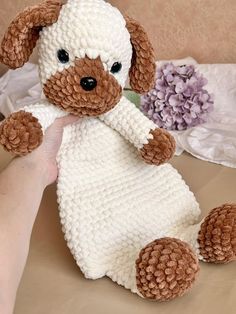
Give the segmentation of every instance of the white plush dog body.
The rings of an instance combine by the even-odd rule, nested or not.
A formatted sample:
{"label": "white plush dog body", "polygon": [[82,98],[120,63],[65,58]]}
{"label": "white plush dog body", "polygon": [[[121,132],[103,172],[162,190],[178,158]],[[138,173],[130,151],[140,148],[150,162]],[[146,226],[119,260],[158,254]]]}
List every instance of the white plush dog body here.
{"label": "white plush dog body", "polygon": [[[76,261],[86,278],[97,279],[106,276],[134,292],[138,293],[135,274],[135,262],[141,249],[153,240],[165,237],[176,237],[189,243],[194,249],[196,254],[201,258],[198,251],[197,236],[201,225],[194,225],[198,220],[200,213],[199,207],[194,196],[175,169],[169,164],[158,166],[148,166],[142,161],[136,148],[140,148],[146,143],[150,129],[157,127],[151,121],[147,120],[137,108],[126,99],[122,98],[119,104],[110,112],[98,118],[85,118],[71,126],[66,127],[61,148],[58,156],[59,174],[57,188],[60,216],[67,243]],[[24,108],[24,110],[33,113],[46,129],[56,118],[64,116],[64,112],[45,102]],[[131,129],[129,125],[130,121],[135,121],[135,128]]]}
{"label": "white plush dog body", "polygon": [[[53,75],[57,72],[74,65],[75,58],[82,59],[86,56],[91,59],[95,59],[100,56],[105,70],[110,69],[115,61],[119,60],[122,64],[122,72],[115,76],[121,86],[124,87],[130,67],[132,55],[132,46],[130,40],[130,35],[126,27],[126,23],[120,12],[109,4],[99,0],[69,0],[67,4],[62,7],[59,17],[57,22],[41,31],[39,42],[39,61],[41,81],[43,84]],[[56,59],[57,51],[61,47],[70,52],[70,62],[65,65],[62,64]]]}
{"label": "white plush dog body", "polygon": [[146,93],[155,81],[155,61],[152,47],[144,30],[136,21],[127,17],[123,17],[118,10],[102,0],[70,0],[64,5],[58,0],[48,0],[42,4],[24,11],[12,23],[2,42],[0,54],[1,61],[13,68],[21,67],[28,59],[39,39],[39,61],[40,75],[46,100],[24,108],[8,117],[0,126],[0,143],[9,151],[17,155],[24,155],[31,152],[41,144],[45,130],[58,118],[71,114],[79,116],[79,121],[65,128],[61,148],[57,157],[59,172],[57,188],[60,216],[67,243],[77,263],[87,278],[95,279],[107,276],[117,283],[146,298],[158,300],[169,300],[182,295],[191,288],[199,269],[198,259],[219,263],[232,261],[236,256],[236,205],[227,205],[214,209],[201,225],[198,221],[200,210],[193,194],[175,169],[169,164],[163,164],[172,157],[175,147],[172,137],[165,130],[159,129],[122,95],[122,90],[129,75],[131,87],[137,92]]}

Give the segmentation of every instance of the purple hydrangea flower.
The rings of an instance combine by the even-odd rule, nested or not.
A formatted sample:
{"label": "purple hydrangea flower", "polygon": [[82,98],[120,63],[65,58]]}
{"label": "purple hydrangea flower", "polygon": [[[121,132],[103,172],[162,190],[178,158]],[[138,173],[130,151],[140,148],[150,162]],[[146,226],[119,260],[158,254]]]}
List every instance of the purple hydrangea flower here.
{"label": "purple hydrangea flower", "polygon": [[165,64],[157,70],[157,77],[154,89],[152,90],[141,98],[141,110],[160,127],[170,130],[184,130],[188,128],[193,127],[206,122],[210,113],[213,111],[213,96],[204,88],[208,82],[198,71],[196,71],[193,65],[176,66],[172,63]]}

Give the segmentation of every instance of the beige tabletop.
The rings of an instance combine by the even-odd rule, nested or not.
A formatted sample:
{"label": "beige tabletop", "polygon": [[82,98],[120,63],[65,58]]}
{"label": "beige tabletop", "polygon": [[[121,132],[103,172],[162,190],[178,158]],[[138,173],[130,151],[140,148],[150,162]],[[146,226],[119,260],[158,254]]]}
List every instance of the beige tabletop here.
{"label": "beige tabletop", "polygon": [[[186,313],[197,314],[236,314],[236,262],[223,266],[201,264],[201,272],[197,282],[189,294],[184,297],[168,303],[157,303],[144,300],[121,287],[106,278],[95,281],[86,280],[75,263],[64,241],[60,226],[57,208],[55,185],[48,188],[45,192],[33,232],[28,261],[18,294],[15,310],[15,314],[119,314],[152,314],[156,313],[165,314],[173,313],[178,314]],[[209,209],[222,203],[230,201],[236,201],[236,170],[201,161],[186,154],[173,159],[172,163],[178,169],[192,189],[201,205],[203,213],[207,213]],[[9,162],[9,156],[0,149],[0,170]]]}

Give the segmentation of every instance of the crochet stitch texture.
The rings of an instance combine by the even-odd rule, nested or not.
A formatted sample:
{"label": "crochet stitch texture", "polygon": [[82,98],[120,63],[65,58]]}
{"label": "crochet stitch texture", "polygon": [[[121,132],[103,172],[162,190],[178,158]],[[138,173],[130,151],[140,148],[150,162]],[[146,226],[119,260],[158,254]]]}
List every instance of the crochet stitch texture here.
{"label": "crochet stitch texture", "polygon": [[193,194],[180,175],[171,165],[166,163],[173,155],[175,146],[172,136],[165,130],[160,129],[123,96],[121,92],[129,74],[132,88],[141,93],[150,89],[154,80],[155,66],[153,49],[144,30],[135,20],[122,16],[119,11],[103,0],[70,0],[63,6],[59,0],[47,0],[42,4],[24,11],[12,22],[2,42],[0,53],[0,60],[14,68],[21,66],[29,57],[38,38],[40,76],[46,98],[39,103],[25,107],[4,120],[0,128],[0,143],[9,151],[17,155],[25,155],[40,145],[45,131],[56,119],[72,113],[81,117],[79,121],[65,128],[61,147],[57,157],[59,172],[57,190],[60,218],[67,243],[78,265],[86,278],[95,279],[107,276],[119,284],[145,298],[162,301],[169,300],[182,295],[190,289],[199,271],[198,259],[210,262],[224,263],[234,260],[236,256],[236,205],[226,205],[213,210],[202,224],[198,222],[200,211],[199,206]]}
{"label": "crochet stitch texture", "polygon": [[[86,278],[97,279],[106,276],[135,293],[139,293],[136,284],[136,273],[135,262],[141,249],[154,240],[168,236],[175,237],[190,243],[196,254],[198,254],[197,236],[200,226],[190,226],[197,222],[200,212],[198,204],[193,194],[178,173],[169,163],[158,167],[150,166],[143,162],[136,148],[141,148],[146,143],[150,128],[157,128],[152,122],[148,120],[126,99],[122,98],[119,104],[111,111],[98,118],[84,118],[76,124],[65,128],[62,146],[58,155],[59,175],[57,187],[58,200],[61,220],[67,243],[76,261]],[[26,112],[32,112],[46,128],[56,118],[66,114],[47,102],[23,108]],[[130,126],[134,124],[135,128],[131,130]]]}

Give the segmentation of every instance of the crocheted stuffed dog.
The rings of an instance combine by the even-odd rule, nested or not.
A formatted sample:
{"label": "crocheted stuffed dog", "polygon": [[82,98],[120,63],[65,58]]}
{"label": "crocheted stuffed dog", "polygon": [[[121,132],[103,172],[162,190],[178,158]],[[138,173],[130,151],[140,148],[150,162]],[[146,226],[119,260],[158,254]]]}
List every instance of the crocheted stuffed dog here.
{"label": "crocheted stuffed dog", "polygon": [[143,297],[156,300],[168,300],[182,295],[191,288],[199,269],[198,260],[216,263],[224,263],[234,260],[236,256],[236,205],[225,205],[210,212],[209,216],[199,223],[200,208],[194,196],[175,169],[169,164],[163,164],[172,157],[175,147],[174,140],[170,135],[143,116],[141,112],[121,94],[129,74],[131,87],[138,93],[145,93],[151,88],[154,81],[155,66],[153,49],[143,28],[134,20],[128,17],[123,17],[118,10],[102,0],[68,0],[67,4],[63,4],[58,0],[48,0],[19,14],[11,24],[2,42],[0,55],[1,61],[12,68],[22,67],[27,62],[37,41],[39,45],[39,65],[41,82],[47,100],[24,108],[5,119],[0,128],[0,142],[8,151],[18,155],[25,155],[37,148],[42,141],[44,131],[56,118],[71,114],[81,117],[80,121],[65,128],[62,145],[58,157],[59,174],[58,183],[58,198],[61,220],[68,245],[78,265],[87,278],[95,279],[107,276],[119,284]]}

